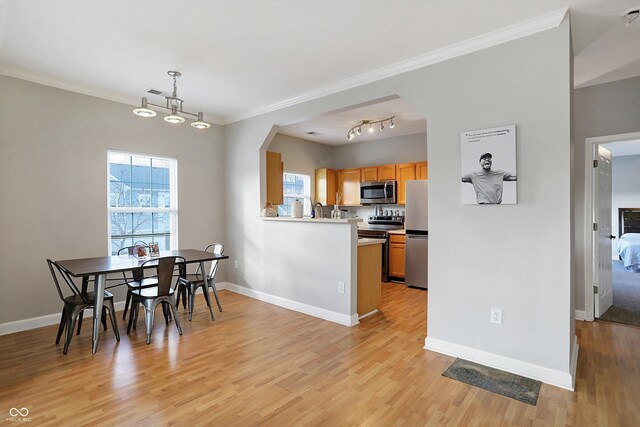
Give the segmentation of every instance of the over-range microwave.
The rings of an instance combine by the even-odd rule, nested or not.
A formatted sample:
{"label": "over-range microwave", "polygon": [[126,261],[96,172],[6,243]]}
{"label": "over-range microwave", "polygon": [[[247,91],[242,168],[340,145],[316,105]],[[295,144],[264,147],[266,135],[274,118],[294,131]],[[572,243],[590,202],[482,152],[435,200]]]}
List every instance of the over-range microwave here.
{"label": "over-range microwave", "polygon": [[396,181],[374,181],[372,182],[362,182],[360,186],[360,198],[362,204],[396,204]]}

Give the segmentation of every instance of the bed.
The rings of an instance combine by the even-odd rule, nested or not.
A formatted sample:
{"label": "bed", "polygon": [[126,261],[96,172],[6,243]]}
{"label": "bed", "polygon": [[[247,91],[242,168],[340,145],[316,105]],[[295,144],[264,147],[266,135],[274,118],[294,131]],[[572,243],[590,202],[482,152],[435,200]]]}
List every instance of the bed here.
{"label": "bed", "polygon": [[640,273],[640,208],[619,208],[619,239],[617,251],[626,269],[635,272]]}

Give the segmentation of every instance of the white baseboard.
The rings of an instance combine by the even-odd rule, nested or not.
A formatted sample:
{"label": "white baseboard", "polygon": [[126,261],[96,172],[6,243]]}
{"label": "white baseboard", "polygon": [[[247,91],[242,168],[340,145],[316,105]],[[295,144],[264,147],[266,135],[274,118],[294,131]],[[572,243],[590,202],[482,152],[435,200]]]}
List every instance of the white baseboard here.
{"label": "white baseboard", "polygon": [[575,310],[575,320],[584,321],[586,320],[586,314],[585,310]]}
{"label": "white baseboard", "polygon": [[[55,324],[59,324],[62,310],[58,313],[56,313],[38,317],[26,319],[0,324],[0,336],[9,334],[38,328]],[[124,309],[125,301],[115,302],[114,305],[116,311],[120,311]],[[85,310],[85,317],[92,317],[94,313],[92,309]]]}
{"label": "white baseboard", "polygon": [[252,298],[275,305],[315,317],[319,318],[350,327],[359,323],[357,314],[351,315],[343,314],[302,303],[241,286],[228,282],[216,283],[217,289],[221,290],[224,289]]}
{"label": "white baseboard", "polygon": [[575,373],[565,372],[560,371],[503,356],[477,349],[441,340],[427,337],[425,340],[425,349],[460,358],[501,370],[541,381],[545,383],[573,391],[574,389],[574,383]]}

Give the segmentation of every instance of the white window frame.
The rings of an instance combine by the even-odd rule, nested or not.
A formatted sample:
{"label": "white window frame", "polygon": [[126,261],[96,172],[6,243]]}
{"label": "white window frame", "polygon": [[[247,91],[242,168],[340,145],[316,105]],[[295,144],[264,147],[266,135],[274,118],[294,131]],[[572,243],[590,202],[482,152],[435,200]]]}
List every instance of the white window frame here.
{"label": "white window frame", "polygon": [[[111,214],[120,212],[127,213],[160,213],[167,212],[172,213],[170,225],[170,250],[178,249],[178,187],[177,183],[178,167],[178,163],[176,158],[148,154],[129,152],[117,150],[107,150],[106,167],[106,175],[107,195],[106,199],[107,207],[107,254],[111,255],[112,251],[111,232]],[[170,208],[136,207],[112,207],[110,201],[110,172],[109,168],[110,156],[113,154],[117,155],[145,157],[162,160],[171,162],[170,175]]]}

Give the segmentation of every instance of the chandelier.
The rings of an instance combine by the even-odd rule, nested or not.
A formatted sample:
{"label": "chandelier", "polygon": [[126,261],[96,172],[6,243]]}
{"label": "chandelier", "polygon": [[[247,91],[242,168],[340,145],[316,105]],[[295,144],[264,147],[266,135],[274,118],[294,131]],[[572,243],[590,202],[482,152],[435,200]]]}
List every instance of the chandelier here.
{"label": "chandelier", "polygon": [[350,129],[347,133],[347,138],[350,142],[356,135],[361,135],[363,125],[366,129],[368,126],[368,132],[372,133],[374,130],[373,124],[374,125],[380,124],[380,131],[384,130],[384,123],[388,121],[389,128],[394,128],[395,126],[393,119],[395,118],[395,116],[391,116],[383,119],[377,120],[362,120],[357,124]]}
{"label": "chandelier", "polygon": [[191,123],[191,127],[198,129],[205,129],[210,127],[209,123],[203,121],[203,113],[199,112],[196,114],[189,112],[183,110],[183,100],[177,97],[177,84],[176,79],[182,75],[179,71],[168,71],[167,74],[173,78],[173,91],[171,95],[165,94],[166,105],[159,105],[148,102],[146,97],[142,97],[141,107],[133,110],[133,113],[141,117],[155,117],[157,112],[148,107],[169,111],[171,113],[164,117],[164,121],[174,124],[183,123],[186,121],[183,115],[191,116],[197,119]]}

